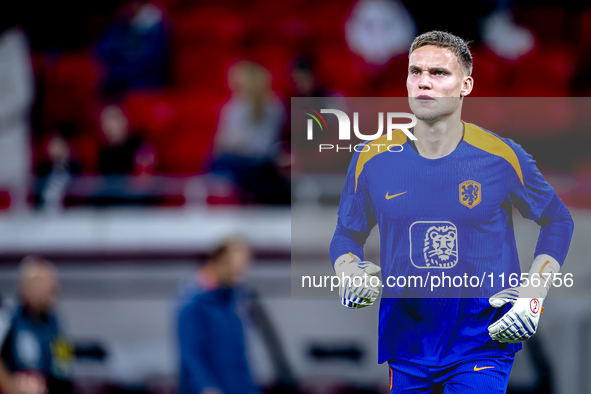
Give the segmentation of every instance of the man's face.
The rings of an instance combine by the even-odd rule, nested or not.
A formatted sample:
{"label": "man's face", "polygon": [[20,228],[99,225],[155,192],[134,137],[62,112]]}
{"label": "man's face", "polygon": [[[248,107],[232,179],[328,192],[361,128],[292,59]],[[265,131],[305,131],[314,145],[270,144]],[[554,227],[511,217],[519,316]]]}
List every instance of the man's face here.
{"label": "man's face", "polygon": [[103,109],[100,115],[101,128],[109,144],[118,145],[122,143],[127,139],[129,123],[125,114],[121,108],[115,105],[109,105]]}
{"label": "man's face", "polygon": [[452,114],[461,108],[461,97],[468,95],[472,89],[473,82],[471,77],[467,76],[455,55],[449,49],[428,45],[417,49],[410,55],[407,82],[407,87],[410,107],[419,120],[434,121],[443,116]]}
{"label": "man's face", "polygon": [[55,305],[59,292],[59,286],[56,273],[51,267],[39,266],[30,270],[24,279],[22,292],[24,299],[28,306],[34,311],[44,313],[48,312]]}
{"label": "man's face", "polygon": [[226,286],[233,286],[243,282],[251,263],[252,257],[252,253],[248,245],[242,242],[234,242],[228,249],[225,255],[221,258],[219,271],[218,272],[220,283]]}
{"label": "man's face", "polygon": [[312,74],[310,71],[298,69],[294,69],[292,72],[292,79],[296,89],[297,93],[303,95],[308,95],[312,94],[314,87],[315,82]]}

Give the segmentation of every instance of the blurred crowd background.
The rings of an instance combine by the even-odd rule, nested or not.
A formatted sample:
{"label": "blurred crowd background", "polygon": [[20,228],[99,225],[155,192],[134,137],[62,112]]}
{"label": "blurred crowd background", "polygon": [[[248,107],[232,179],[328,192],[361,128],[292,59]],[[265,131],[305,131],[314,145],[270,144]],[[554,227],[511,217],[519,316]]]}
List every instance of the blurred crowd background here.
{"label": "blurred crowd background", "polygon": [[[238,204],[242,203],[289,204],[290,156],[289,97],[345,95],[351,97],[406,96],[405,81],[408,46],[419,32],[444,28],[470,41],[474,57],[475,97],[551,97],[586,96],[591,90],[591,80],[587,73],[591,57],[591,10],[580,3],[509,1],[460,2],[442,14],[439,3],[384,0],[348,1],[215,1],[172,0],[154,1],[65,1],[8,0],[3,7],[1,24],[2,98],[1,128],[0,207],[23,207],[27,198],[37,207],[59,208],[62,201],[67,205],[144,204],[180,205],[205,199],[209,204]],[[588,166],[576,151],[559,169],[588,171]],[[205,184],[186,181],[189,176],[206,174]],[[532,139],[537,132],[522,127],[523,139]],[[121,182],[121,175],[134,176],[134,182]],[[547,146],[557,143],[546,136]],[[77,176],[86,175],[84,183]]]}
{"label": "blurred crowd background", "polygon": [[[506,0],[442,2],[394,0],[241,0],[4,0],[0,14],[0,290],[5,300],[3,314],[19,302],[19,261],[34,252],[54,262],[63,288],[59,311],[78,355],[73,374],[77,393],[177,393],[179,369],[175,335],[175,300],[182,285],[195,280],[194,270],[225,237],[238,235],[254,250],[249,280],[251,312],[245,326],[254,381],[268,392],[347,393],[386,392],[388,369],[376,364],[375,334],[359,339],[358,332],[376,332],[377,309],[362,311],[355,320],[333,300],[290,299],[291,217],[296,214],[315,223],[306,230],[306,263],[330,271],[327,249],[336,221],[336,206],[344,177],[329,163],[315,165],[314,174],[304,174],[303,157],[292,152],[289,101],[293,97],[405,97],[409,46],[416,35],[434,29],[447,30],[470,41],[474,60],[475,97],[556,97],[530,109],[519,124],[504,125],[503,105],[487,115],[495,132],[522,144],[571,210],[577,226],[570,259],[588,260],[591,225],[591,138],[587,96],[591,93],[591,7],[577,2]],[[518,378],[512,378],[513,392],[589,393],[589,312],[579,313],[566,338],[542,355],[536,345],[522,357],[527,366],[517,366]],[[521,261],[530,261],[537,231],[517,222]],[[547,335],[542,325],[539,336],[551,335],[560,320],[571,319],[570,309],[561,307],[547,317]],[[582,270],[581,283],[591,283]]]}

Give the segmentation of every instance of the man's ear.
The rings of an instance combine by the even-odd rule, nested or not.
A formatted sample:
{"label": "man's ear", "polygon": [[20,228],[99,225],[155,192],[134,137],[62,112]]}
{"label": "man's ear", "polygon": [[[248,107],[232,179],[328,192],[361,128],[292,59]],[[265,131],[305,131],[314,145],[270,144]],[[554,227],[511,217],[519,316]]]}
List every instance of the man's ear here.
{"label": "man's ear", "polygon": [[461,97],[468,96],[471,92],[473,88],[474,84],[474,80],[471,76],[467,76],[464,80],[462,86],[460,94]]}

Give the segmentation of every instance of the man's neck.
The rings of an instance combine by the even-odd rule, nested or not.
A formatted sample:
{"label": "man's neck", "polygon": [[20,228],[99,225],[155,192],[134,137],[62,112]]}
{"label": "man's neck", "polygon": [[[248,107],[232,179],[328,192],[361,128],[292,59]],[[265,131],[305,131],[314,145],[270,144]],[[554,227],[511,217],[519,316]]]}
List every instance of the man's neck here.
{"label": "man's neck", "polygon": [[416,145],[419,154],[424,157],[430,159],[437,159],[448,155],[456,149],[463,137],[464,129],[464,125],[460,119],[459,115],[454,115],[432,122],[423,121],[419,120],[414,128],[414,133],[417,138]]}

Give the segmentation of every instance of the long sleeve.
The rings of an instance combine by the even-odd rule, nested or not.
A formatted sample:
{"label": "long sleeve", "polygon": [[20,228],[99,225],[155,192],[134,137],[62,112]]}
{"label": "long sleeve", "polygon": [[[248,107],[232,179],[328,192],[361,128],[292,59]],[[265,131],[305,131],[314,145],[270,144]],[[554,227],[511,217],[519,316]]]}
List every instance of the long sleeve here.
{"label": "long sleeve", "polygon": [[367,180],[363,171],[359,172],[358,165],[359,153],[355,153],[349,167],[339,206],[337,226],[329,248],[330,259],[333,265],[339,256],[350,252],[364,260],[363,246],[372,229],[377,224],[374,208],[368,191]]}
{"label": "long sleeve", "polygon": [[537,222],[541,227],[540,233],[536,247],[535,256],[542,254],[547,254],[555,258],[561,264],[563,263],[568,251],[574,229],[574,223],[570,214],[567,208],[555,193],[553,198]]}
{"label": "long sleeve", "polygon": [[509,197],[512,203],[520,212],[523,217],[536,221],[541,227],[540,233],[536,247],[535,256],[542,254],[548,254],[562,264],[566,258],[574,229],[574,223],[569,212],[552,187],[545,180],[535,165],[535,160],[518,145],[511,141],[511,145],[518,158],[522,175],[521,179],[517,173],[511,175],[509,181]]}

